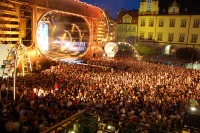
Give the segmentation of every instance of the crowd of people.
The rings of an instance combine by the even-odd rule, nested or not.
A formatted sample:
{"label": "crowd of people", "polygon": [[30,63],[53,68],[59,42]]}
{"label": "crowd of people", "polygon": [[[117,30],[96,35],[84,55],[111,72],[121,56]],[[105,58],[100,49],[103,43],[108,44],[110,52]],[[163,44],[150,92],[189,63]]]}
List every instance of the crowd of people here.
{"label": "crowd of people", "polygon": [[157,64],[163,64],[167,65],[180,66],[184,67],[187,65],[185,64],[191,63],[192,60],[181,59],[176,57],[172,56],[158,55],[160,56],[154,56],[145,58],[144,60],[149,61],[147,62],[151,62]]}
{"label": "crowd of people", "polygon": [[[94,58],[87,61],[87,64],[77,64],[59,63],[50,67],[52,68],[44,70],[39,73],[33,73],[28,75],[17,77],[16,84],[16,100],[10,99],[2,96],[0,104],[0,131],[3,132],[23,133],[40,132],[61,121],[81,110],[88,109],[93,109],[112,114],[120,121],[127,120],[130,122],[141,122],[158,126],[164,130],[168,131],[172,129],[181,129],[183,123],[184,115],[187,110],[189,105],[188,103],[192,100],[199,104],[200,100],[200,70],[188,69],[183,67],[152,63],[147,61],[140,61],[130,58],[115,58],[109,59],[103,58]],[[2,92],[2,95],[7,94]]]}

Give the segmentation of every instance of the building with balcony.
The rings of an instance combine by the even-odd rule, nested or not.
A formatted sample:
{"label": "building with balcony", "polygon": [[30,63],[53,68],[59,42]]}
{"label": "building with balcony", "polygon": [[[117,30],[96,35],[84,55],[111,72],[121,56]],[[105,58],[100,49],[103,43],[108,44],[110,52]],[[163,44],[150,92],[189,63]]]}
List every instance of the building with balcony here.
{"label": "building with balcony", "polygon": [[108,33],[108,41],[110,41],[115,42],[116,40],[116,33],[117,29],[115,28],[117,28],[117,24],[116,19],[113,19],[110,15],[108,10],[105,10],[105,13],[107,17],[108,23],[109,28],[107,29],[109,30]]}

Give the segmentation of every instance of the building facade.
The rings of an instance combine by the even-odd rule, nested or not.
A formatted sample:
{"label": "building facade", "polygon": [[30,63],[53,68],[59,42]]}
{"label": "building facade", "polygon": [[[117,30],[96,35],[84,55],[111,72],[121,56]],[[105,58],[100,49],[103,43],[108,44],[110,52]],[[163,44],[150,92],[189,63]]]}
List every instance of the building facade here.
{"label": "building facade", "polygon": [[200,11],[196,8],[190,8],[191,5],[187,4],[186,1],[188,0],[182,1],[170,0],[165,3],[164,4],[164,0],[142,0],[140,3],[138,21],[138,44],[143,44],[151,46],[158,47],[163,49],[164,54],[170,54],[176,51],[177,49],[185,47],[197,48],[200,49]]}
{"label": "building facade", "polygon": [[116,41],[119,42],[127,42],[131,44],[135,44],[137,41],[138,23],[138,11],[136,10],[132,10],[128,11],[126,10],[122,10],[118,13],[117,18],[117,28]]}
{"label": "building facade", "polygon": [[108,33],[108,41],[115,42],[116,40],[116,35],[117,27],[117,23],[116,19],[113,19],[110,15],[108,10],[105,10],[105,13],[107,17],[109,27],[108,30],[109,30]]}
{"label": "building facade", "polygon": [[108,40],[112,42],[115,42],[116,40],[117,24],[117,23],[115,19],[110,18],[108,21],[109,23],[109,39]]}

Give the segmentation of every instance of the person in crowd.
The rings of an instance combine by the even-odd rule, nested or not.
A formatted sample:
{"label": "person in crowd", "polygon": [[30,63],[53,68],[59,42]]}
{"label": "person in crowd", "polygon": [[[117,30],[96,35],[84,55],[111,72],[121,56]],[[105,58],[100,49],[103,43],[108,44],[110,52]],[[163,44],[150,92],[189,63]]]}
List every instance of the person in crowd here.
{"label": "person in crowd", "polygon": [[0,115],[1,131],[10,132],[40,132],[57,123],[69,117],[79,111],[84,109],[100,111],[113,118],[131,123],[139,122],[141,124],[151,126],[149,125],[154,125],[158,126],[164,130],[181,129],[182,123],[183,125],[184,113],[187,111],[188,103],[191,99],[196,100],[198,105],[200,101],[200,70],[187,69],[178,65],[168,65],[146,61],[140,61],[130,58],[122,58],[119,57],[111,59],[101,59],[97,58],[88,60],[86,64],[76,64],[60,63],[56,66],[53,66],[49,69],[44,70],[39,73],[34,73],[21,77],[17,77],[16,88],[16,100],[15,101],[5,98],[0,101]]}

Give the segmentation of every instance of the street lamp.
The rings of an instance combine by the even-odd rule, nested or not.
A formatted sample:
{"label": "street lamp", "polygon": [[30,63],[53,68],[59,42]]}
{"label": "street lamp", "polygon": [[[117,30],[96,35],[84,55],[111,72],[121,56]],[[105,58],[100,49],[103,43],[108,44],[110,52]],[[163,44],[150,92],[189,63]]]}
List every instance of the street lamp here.
{"label": "street lamp", "polygon": [[18,57],[17,52],[17,50],[15,50],[13,51],[14,61],[14,66],[13,79],[13,100],[17,99],[16,98],[16,73],[17,61]]}

